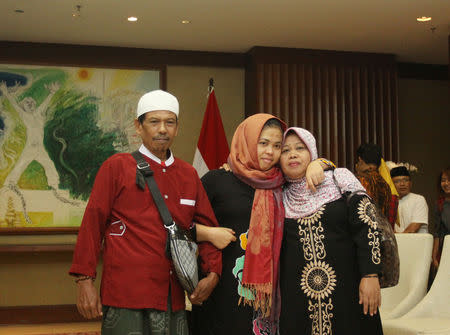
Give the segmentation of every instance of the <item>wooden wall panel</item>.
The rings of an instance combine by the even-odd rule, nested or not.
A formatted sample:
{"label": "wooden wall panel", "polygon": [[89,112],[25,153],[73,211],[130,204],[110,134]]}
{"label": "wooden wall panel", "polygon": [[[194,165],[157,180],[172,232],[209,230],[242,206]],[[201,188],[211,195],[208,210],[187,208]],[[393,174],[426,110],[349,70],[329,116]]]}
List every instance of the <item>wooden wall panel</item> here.
{"label": "wooden wall panel", "polygon": [[311,131],[316,137],[320,155],[331,159],[339,165],[353,169],[356,149],[362,142],[371,142],[379,144],[383,149],[384,157],[388,160],[397,160],[399,148],[398,141],[397,76],[395,58],[391,55],[318,51],[309,50],[268,48],[256,47],[249,53],[251,66],[246,67],[246,85],[254,87],[254,93],[246,91],[246,116],[256,113],[268,113],[278,116],[292,126],[301,126]]}

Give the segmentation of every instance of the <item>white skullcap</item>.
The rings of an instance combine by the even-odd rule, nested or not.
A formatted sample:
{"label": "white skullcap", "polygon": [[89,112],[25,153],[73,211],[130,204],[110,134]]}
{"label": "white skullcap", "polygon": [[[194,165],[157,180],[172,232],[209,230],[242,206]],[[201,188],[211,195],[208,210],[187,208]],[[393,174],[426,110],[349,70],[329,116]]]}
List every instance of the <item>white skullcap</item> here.
{"label": "white skullcap", "polygon": [[169,111],[174,113],[178,118],[179,112],[179,104],[177,98],[171,94],[167,92],[160,90],[154,90],[143,95],[140,99],[138,103],[137,110],[137,118],[142,115],[148,112],[155,111]]}

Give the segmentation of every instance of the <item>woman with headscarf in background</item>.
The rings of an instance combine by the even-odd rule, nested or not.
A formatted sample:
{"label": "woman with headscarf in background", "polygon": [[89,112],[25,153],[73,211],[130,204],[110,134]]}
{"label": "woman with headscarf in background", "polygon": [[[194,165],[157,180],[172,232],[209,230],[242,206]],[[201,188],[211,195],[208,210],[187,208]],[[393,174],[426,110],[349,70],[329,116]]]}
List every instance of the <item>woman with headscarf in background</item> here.
{"label": "woman with headscarf in background", "polygon": [[[280,164],[287,181],[283,190],[283,200],[286,216],[280,263],[281,310],[280,327],[280,335],[303,334],[325,335],[336,334],[350,334],[355,335],[382,334],[381,320],[377,312],[380,305],[380,289],[378,275],[381,271],[380,248],[380,235],[374,215],[374,206],[356,177],[348,169],[338,169],[325,172],[325,180],[317,188],[317,192],[313,193],[307,189],[305,181],[306,166],[317,157],[316,141],[311,133],[301,128],[289,128],[285,133]],[[348,199],[341,193],[349,193]]]}

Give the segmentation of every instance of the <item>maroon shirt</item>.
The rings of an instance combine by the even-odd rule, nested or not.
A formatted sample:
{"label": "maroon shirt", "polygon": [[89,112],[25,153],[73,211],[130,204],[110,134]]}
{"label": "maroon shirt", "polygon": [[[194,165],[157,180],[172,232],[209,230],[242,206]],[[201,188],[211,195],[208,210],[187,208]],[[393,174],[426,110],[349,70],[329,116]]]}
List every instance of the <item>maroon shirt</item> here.
{"label": "maroon shirt", "polygon": [[[165,255],[166,231],[148,188],[141,190],[136,184],[136,162],[130,153],[115,154],[104,162],[98,172],[79,232],[70,273],[94,276],[103,240],[103,271],[101,287],[102,304],[112,306],[126,308],[150,308],[167,311],[167,302],[170,282],[173,310],[180,310],[184,308],[184,292],[177,279],[172,263]],[[153,158],[144,156],[154,173],[154,177],[174,221],[181,227],[186,229],[192,226],[193,221],[210,226],[218,226],[217,222],[204,189],[194,168],[187,163],[172,156],[162,164],[142,146],[140,151]],[[220,275],[222,266],[221,253],[209,243],[200,243],[199,250],[202,261],[201,268],[205,273],[214,272]]]}

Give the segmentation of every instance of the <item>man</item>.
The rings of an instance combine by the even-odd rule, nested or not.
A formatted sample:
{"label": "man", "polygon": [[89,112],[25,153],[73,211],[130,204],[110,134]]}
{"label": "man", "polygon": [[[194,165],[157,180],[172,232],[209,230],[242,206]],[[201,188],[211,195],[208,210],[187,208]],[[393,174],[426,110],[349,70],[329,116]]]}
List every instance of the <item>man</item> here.
{"label": "man", "polygon": [[398,200],[396,196],[392,195],[390,187],[380,174],[378,170],[381,164],[382,155],[381,152],[381,148],[377,145],[369,143],[366,143],[359,146],[356,152],[357,160],[355,167],[356,175],[370,196],[378,206],[381,211],[393,226],[395,225],[397,214]]}
{"label": "man", "polygon": [[411,192],[412,184],[409,172],[406,167],[400,165],[399,167],[393,168],[390,173],[395,186],[399,194],[399,226],[395,226],[395,232],[400,233],[413,233],[420,232],[426,233],[428,224],[428,207],[425,199],[423,196]]}
{"label": "man", "polygon": [[[111,335],[136,334],[188,334],[184,304],[185,299],[184,292],[177,279],[172,263],[165,254],[167,233],[148,188],[141,190],[136,184],[136,162],[129,152],[114,155],[105,161],[98,172],[79,232],[70,274],[75,275],[78,288],[77,307],[81,314],[87,318],[95,318],[103,314],[102,334]],[[174,96],[159,89],[143,95],[138,103],[135,127],[142,140],[140,150],[152,170],[160,191],[175,222],[183,228],[190,228],[193,221],[209,226],[218,226],[206,194],[195,170],[191,165],[173,156],[170,147],[178,131],[179,104]],[[202,261],[201,267],[206,274],[190,297],[192,303],[199,304],[207,298],[217,284],[221,270],[221,253],[209,243],[200,244],[199,251]],[[103,271],[101,287],[101,303],[93,282],[96,276],[96,267],[101,248],[103,251]]]}

